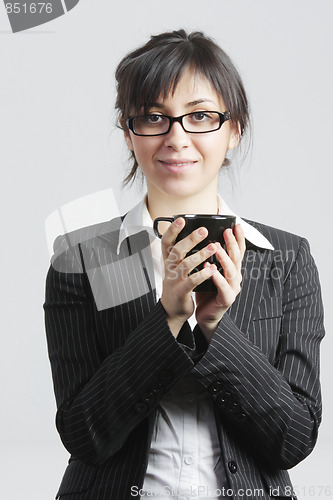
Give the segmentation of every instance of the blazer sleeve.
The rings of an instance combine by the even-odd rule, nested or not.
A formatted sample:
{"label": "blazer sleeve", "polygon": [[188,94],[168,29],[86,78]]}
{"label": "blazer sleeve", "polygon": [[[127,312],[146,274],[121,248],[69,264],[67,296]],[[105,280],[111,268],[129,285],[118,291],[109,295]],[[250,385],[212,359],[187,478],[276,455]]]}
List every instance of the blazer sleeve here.
{"label": "blazer sleeve", "polygon": [[[91,464],[100,464],[121,449],[133,429],[155,409],[163,395],[182,374],[194,366],[186,349],[179,344],[170,331],[164,309],[160,302],[156,303],[140,324],[132,332],[128,332],[125,343],[119,346],[108,357],[102,352],[98,340],[99,324],[96,320],[96,309],[87,276],[84,272],[67,272],[71,270],[78,271],[77,258],[71,250],[62,253],[61,259],[67,261],[63,268],[66,272],[59,271],[60,265],[50,267],[46,280],[45,319],[47,339],[57,406],[56,425],[64,445],[73,456]],[[110,322],[106,327],[110,336],[117,336],[119,332],[119,324],[110,310]],[[185,323],[184,328],[190,327]]]}
{"label": "blazer sleeve", "polygon": [[222,420],[226,418],[237,434],[250,445],[252,450],[260,456],[264,462],[281,469],[291,468],[307,456],[314,447],[321,418],[321,399],[319,379],[319,344],[324,335],[323,318],[323,309],[318,274],[306,239],[301,239],[297,255],[284,284],[283,295],[283,310],[282,323],[276,360],[273,366],[259,347],[255,346],[237,326],[228,313],[224,315],[205,353],[192,371],[211,394],[221,411]]}

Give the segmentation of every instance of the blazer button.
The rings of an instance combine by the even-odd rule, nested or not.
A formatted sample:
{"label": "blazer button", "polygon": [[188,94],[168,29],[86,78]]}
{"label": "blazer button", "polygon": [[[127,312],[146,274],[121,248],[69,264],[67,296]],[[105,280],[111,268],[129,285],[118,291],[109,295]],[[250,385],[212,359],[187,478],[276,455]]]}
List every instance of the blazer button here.
{"label": "blazer button", "polygon": [[229,401],[231,397],[231,393],[226,391],[224,391],[218,395],[216,400],[220,407],[225,407],[228,402]]}
{"label": "blazer button", "polygon": [[160,383],[156,383],[151,386],[151,391],[155,394],[159,394],[161,392],[162,388],[162,384],[159,382]]}
{"label": "blazer button", "polygon": [[171,373],[166,370],[164,370],[160,372],[159,376],[159,380],[164,384],[168,384],[172,381],[173,377]]}
{"label": "blazer button", "polygon": [[233,417],[239,412],[240,408],[239,404],[235,402],[236,403],[231,403],[226,410],[226,412],[229,416]]}
{"label": "blazer button", "polygon": [[155,396],[152,392],[148,392],[143,395],[142,400],[143,402],[149,405],[153,404],[153,403],[155,400]]}
{"label": "blazer button", "polygon": [[140,413],[141,413],[147,410],[148,408],[147,404],[143,402],[139,402],[135,404],[134,408],[135,412]]}
{"label": "blazer button", "polygon": [[244,423],[247,419],[247,415],[244,413],[237,413],[234,417],[234,421],[235,419],[236,423],[241,423],[239,424]]}
{"label": "blazer button", "polygon": [[221,381],[214,381],[208,388],[208,392],[212,394],[216,394],[222,390],[223,386],[223,385]]}
{"label": "blazer button", "polygon": [[235,473],[236,473],[238,468],[236,462],[234,461],[229,461],[228,464],[229,471],[234,474]]}

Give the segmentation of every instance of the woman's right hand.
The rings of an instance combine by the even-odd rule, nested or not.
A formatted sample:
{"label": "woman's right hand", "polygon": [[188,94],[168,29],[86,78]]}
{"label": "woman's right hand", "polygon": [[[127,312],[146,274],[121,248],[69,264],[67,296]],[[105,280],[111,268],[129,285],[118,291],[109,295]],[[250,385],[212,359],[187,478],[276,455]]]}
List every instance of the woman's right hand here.
{"label": "woman's right hand", "polygon": [[164,233],[161,240],[164,265],[164,273],[163,286],[161,300],[162,305],[166,312],[169,325],[174,336],[176,337],[185,321],[190,318],[194,311],[194,305],[192,297],[192,293],[193,289],[211,276],[217,270],[215,265],[205,267],[201,270],[194,273],[189,276],[187,275],[200,264],[206,260],[218,250],[216,246],[213,242],[192,255],[185,258],[186,254],[195,246],[207,237],[208,232],[206,228],[202,227],[194,231],[185,238],[175,244],[175,240],[184,226],[185,222],[183,218],[177,218]]}

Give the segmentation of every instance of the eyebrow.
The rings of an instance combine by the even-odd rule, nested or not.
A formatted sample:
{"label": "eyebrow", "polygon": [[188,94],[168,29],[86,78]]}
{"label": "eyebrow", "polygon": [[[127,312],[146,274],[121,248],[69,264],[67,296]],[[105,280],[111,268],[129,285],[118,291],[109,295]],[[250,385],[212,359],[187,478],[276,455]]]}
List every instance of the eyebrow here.
{"label": "eyebrow", "polygon": [[201,103],[208,102],[213,103],[215,102],[210,99],[206,98],[203,98],[195,100],[191,102],[190,102],[186,105],[187,107],[194,106]]}
{"label": "eyebrow", "polygon": [[[185,105],[187,107],[191,107],[201,103],[208,102],[213,103],[215,102],[210,99],[206,98],[201,98],[190,102]],[[152,102],[149,107],[155,107],[161,109],[164,107],[163,103],[156,102]]]}

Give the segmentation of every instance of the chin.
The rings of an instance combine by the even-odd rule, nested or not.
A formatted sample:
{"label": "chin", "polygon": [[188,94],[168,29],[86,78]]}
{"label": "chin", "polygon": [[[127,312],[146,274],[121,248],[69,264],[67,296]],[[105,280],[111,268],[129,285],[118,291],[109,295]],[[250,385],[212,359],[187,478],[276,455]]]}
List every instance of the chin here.
{"label": "chin", "polygon": [[199,190],[190,189],[186,188],[182,189],[177,186],[175,188],[171,189],[163,189],[164,194],[174,199],[181,199],[190,197],[196,195],[200,192],[200,188]]}

